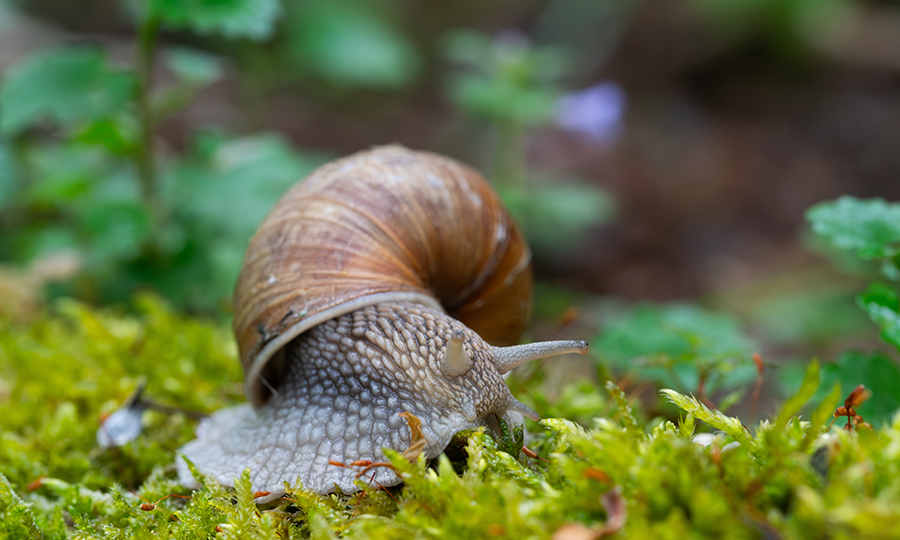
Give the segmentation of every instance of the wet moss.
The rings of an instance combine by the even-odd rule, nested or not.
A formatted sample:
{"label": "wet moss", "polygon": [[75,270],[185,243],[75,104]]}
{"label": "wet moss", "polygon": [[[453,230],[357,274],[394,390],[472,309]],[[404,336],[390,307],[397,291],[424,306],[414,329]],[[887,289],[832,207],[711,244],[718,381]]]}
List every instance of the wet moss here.
{"label": "wet moss", "polygon": [[[360,478],[361,493],[320,496],[292,486],[286,498],[258,507],[245,474],[231,491],[211,483],[193,492],[176,485],[173,464],[177,447],[191,438],[195,422],[182,414],[145,411],[143,435],[119,448],[100,449],[96,437],[101,417],[119,407],[143,380],[153,401],[206,412],[240,401],[240,371],[229,332],[223,326],[178,315],[157,299],[140,298],[140,316],[93,310],[72,302],[59,303],[52,312],[27,325],[3,323],[0,331],[0,536],[14,538],[333,538],[422,538],[439,537],[580,538],[619,533],[634,538],[758,538],[762,537],[835,538],[900,536],[900,417],[881,429],[850,432],[826,426],[837,392],[806,419],[796,416],[817,385],[818,371],[811,367],[797,399],[788,400],[782,415],[747,429],[738,420],[709,409],[697,400],[670,391],[666,396],[685,412],[681,422],[638,420],[615,387],[561,393],[562,398],[603,405],[590,427],[555,417],[530,426],[526,443],[539,457],[509,450],[519,436],[511,431],[509,440],[497,442],[480,430],[470,432],[446,455],[430,463],[391,454],[391,463],[407,480],[402,488],[385,490]],[[719,429],[706,447],[693,440],[697,430]],[[584,407],[561,403],[556,410],[580,410]]]}

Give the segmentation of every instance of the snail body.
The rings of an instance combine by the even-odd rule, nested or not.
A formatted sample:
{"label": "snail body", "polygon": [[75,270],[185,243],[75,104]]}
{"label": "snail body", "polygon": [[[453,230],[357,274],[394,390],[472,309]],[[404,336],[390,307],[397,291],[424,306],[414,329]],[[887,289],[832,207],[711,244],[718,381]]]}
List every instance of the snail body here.
{"label": "snail body", "polygon": [[[229,486],[248,467],[254,490],[271,492],[270,499],[283,493],[285,480],[319,492],[354,491],[355,472],[328,462],[384,461],[383,447],[403,452],[410,444],[410,429],[399,413],[410,412],[421,420],[426,459],[438,456],[458,431],[484,425],[496,430],[498,417],[512,422],[516,413],[538,420],[538,415],[511,395],[502,375],[529,360],[569,352],[586,352],[585,342],[567,341],[497,347],[518,340],[528,315],[531,291],[530,254],[516,227],[489,186],[477,173],[447,158],[391,146],[357,154],[324,166],[289,191],[265,220],[251,242],[235,293],[235,329],[246,375],[245,388],[250,404],[218,411],[198,428],[198,437],[180,450],[200,471]],[[390,469],[373,469],[374,480],[385,486],[401,482]],[[194,484],[184,460],[177,460],[182,483]]]}

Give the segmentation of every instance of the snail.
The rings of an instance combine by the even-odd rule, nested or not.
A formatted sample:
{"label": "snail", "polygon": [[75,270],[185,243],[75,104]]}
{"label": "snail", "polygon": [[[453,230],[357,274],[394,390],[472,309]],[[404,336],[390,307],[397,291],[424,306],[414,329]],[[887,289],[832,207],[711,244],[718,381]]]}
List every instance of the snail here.
{"label": "snail", "polygon": [[[402,452],[410,446],[411,431],[401,413],[408,412],[420,418],[426,459],[437,457],[458,431],[484,426],[496,433],[500,419],[516,421],[517,413],[537,421],[539,415],[513,397],[502,375],[530,360],[588,349],[584,341],[559,341],[516,345],[530,311],[532,281],[529,249],[495,192],[477,172],[451,159],[394,145],[361,152],[325,165],[289,190],[264,220],[249,245],[234,295],[234,327],[244,371],[248,404],[216,411],[197,428],[198,437],[179,450],[199,471],[228,486],[249,467],[254,491],[270,492],[260,503],[283,494],[285,481],[322,493],[356,491],[355,471],[328,462],[384,461],[383,447]],[[384,487],[402,481],[390,468],[376,468],[369,477]],[[178,459],[179,478],[187,485],[196,485],[183,459]]]}

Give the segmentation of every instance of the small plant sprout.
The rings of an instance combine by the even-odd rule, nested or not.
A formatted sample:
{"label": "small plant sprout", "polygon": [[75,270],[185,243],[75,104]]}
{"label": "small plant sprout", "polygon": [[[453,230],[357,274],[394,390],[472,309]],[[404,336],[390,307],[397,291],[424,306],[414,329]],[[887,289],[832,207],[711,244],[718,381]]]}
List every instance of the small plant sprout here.
{"label": "small plant sprout", "polygon": [[750,413],[750,422],[752,422],[755,418],[764,377],[764,364],[761,355],[758,353],[753,353],[752,358],[756,368],[757,375],[753,390]]}
{"label": "small plant sprout", "polygon": [[845,401],[843,406],[836,408],[833,414],[834,418],[847,417],[847,424],[842,428],[848,431],[852,431],[856,428],[861,427],[872,429],[872,425],[864,421],[863,417],[856,412],[855,408],[866,401],[872,396],[872,392],[865,387],[864,385],[860,384],[851,392]]}
{"label": "small plant sprout", "polygon": [[148,501],[142,497],[138,496],[138,497],[145,502],[141,504],[139,508],[143,511],[151,511],[155,510],[158,504],[164,500],[171,497],[187,499],[192,499],[192,496],[173,494],[169,494],[152,503]]}

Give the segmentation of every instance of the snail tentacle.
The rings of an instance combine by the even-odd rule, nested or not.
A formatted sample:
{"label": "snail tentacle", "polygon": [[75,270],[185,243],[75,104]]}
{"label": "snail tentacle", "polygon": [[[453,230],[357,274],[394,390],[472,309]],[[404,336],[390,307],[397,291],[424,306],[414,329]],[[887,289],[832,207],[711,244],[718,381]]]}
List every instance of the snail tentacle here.
{"label": "snail tentacle", "polygon": [[525,417],[530,419],[534,421],[540,421],[541,419],[538,413],[523,403],[518,400],[514,398],[510,403],[508,407],[507,411],[517,412],[521,414]]}
{"label": "snail tentacle", "polygon": [[446,352],[441,363],[441,370],[443,374],[449,377],[457,377],[467,372],[473,366],[473,359],[469,356],[464,347],[465,337],[464,333],[460,330],[456,328],[448,342]]}
{"label": "snail tentacle", "polygon": [[493,359],[494,363],[501,374],[505,374],[515,368],[534,360],[570,353],[584,354],[588,353],[588,344],[584,341],[565,341],[556,341],[538,342],[505,347],[495,347]]}
{"label": "snail tentacle", "polygon": [[[321,493],[358,490],[356,471],[336,464],[386,460],[383,449],[402,451],[411,445],[411,430],[399,414],[410,413],[420,419],[426,460],[439,456],[457,432],[483,426],[497,434],[499,418],[520,423],[519,414],[537,421],[538,414],[514,398],[502,374],[533,359],[571,352],[586,353],[586,342],[562,341],[498,348],[518,342],[530,312],[532,281],[531,254],[517,226],[490,185],[476,171],[443,156],[388,145],[328,163],[289,190],[262,223],[249,246],[234,295],[234,328],[245,376],[248,404],[216,412],[198,428],[197,439],[183,446],[178,464],[179,477],[186,486],[195,484],[186,460],[193,462],[201,472],[228,486],[249,467],[253,489],[277,496],[289,481]],[[385,487],[403,480],[388,468],[378,468],[371,480]]]}

